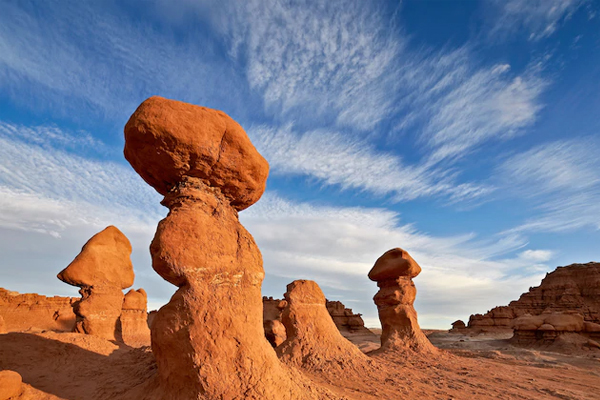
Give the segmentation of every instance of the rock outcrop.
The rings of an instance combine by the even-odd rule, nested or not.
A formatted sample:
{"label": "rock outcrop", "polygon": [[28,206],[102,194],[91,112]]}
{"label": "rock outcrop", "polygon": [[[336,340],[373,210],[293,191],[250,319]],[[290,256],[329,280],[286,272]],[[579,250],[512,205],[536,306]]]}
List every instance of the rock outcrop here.
{"label": "rock outcrop", "polygon": [[[0,288],[0,320],[4,322],[4,332],[56,330],[57,331],[72,331],[75,325],[75,316],[72,305],[79,299],[68,297],[61,297],[57,296],[51,297],[35,294],[22,294],[10,291]],[[0,332],[2,324],[0,321]]]}
{"label": "rock outcrop", "polygon": [[0,400],[16,399],[20,395],[22,391],[22,379],[20,374],[16,372],[8,370],[0,371]]}
{"label": "rock outcrop", "polygon": [[347,331],[351,332],[368,331],[364,324],[361,314],[355,314],[352,309],[348,308],[340,301],[332,301],[326,300],[326,307],[336,326],[341,331]]}
{"label": "rock outcrop", "polygon": [[261,285],[264,275],[261,254],[252,237],[239,222],[237,212],[248,207],[259,199],[264,191],[269,165],[256,150],[242,128],[223,112],[158,97],[151,97],[141,104],[125,126],[125,157],[144,180],[165,196],[162,204],[169,208],[169,214],[159,224],[150,248],[153,268],[164,279],[178,287],[170,302],[159,310],[151,325],[152,348],[158,368],[158,397],[177,399],[239,399],[243,398],[284,399],[311,398],[310,392],[301,386],[301,380],[280,362],[264,335],[262,314]]}
{"label": "rock outcrop", "polygon": [[417,319],[417,314],[413,306],[416,295],[416,288],[412,280],[421,272],[421,268],[404,249],[395,248],[388,251],[378,258],[368,275],[371,280],[376,281],[380,289],[374,297],[374,301],[377,306],[382,329],[381,340],[381,351],[392,351],[409,349],[415,351],[433,353],[437,351],[420,329]]}
{"label": "rock outcrop", "polygon": [[123,342],[131,347],[150,346],[150,330],[148,324],[147,301],[147,294],[144,289],[133,290],[132,288],[124,297],[122,312],[120,318]]}
{"label": "rock outcrop", "polygon": [[315,281],[297,280],[287,285],[287,291],[284,296],[287,303],[282,315],[282,321],[287,331],[287,339],[276,349],[279,356],[287,362],[311,370],[330,370],[334,368],[349,368],[368,364],[367,357],[354,345],[342,336],[327,310],[325,296]]}
{"label": "rock outcrop", "polygon": [[555,313],[576,312],[583,316],[585,322],[600,323],[600,263],[591,262],[586,264],[574,264],[563,267],[559,267],[554,271],[547,274],[538,287],[532,287],[517,300],[512,302],[507,306],[496,307],[485,314],[475,314],[470,317],[468,327],[481,330],[512,329],[514,320],[527,314],[535,316],[545,313]]}
{"label": "rock outcrop", "polygon": [[79,255],[62,271],[57,275],[60,280],[71,285],[80,287],[81,299],[73,304],[73,310],[77,318],[74,330],[80,333],[95,335],[110,340],[116,340],[120,330],[118,324],[124,298],[122,290],[133,285],[134,277],[133,267],[130,258],[132,249],[129,241],[122,232],[112,225],[92,237],[83,247]]}
{"label": "rock outcrop", "polygon": [[467,327],[463,320],[457,320],[451,324],[452,326],[450,332],[454,333],[458,333],[463,331],[468,328]]}
{"label": "rock outcrop", "polygon": [[530,347],[548,347],[560,342],[563,346],[568,343],[575,344],[593,344],[594,349],[599,346],[596,340],[600,340],[600,324],[590,322],[586,322],[580,314],[572,313],[555,313],[549,312],[538,315],[531,315],[527,314],[517,318],[513,321],[514,335],[510,342],[515,344]]}
{"label": "rock outcrop", "polygon": [[283,310],[288,303],[284,300],[273,299],[273,297],[263,297],[263,324],[266,337],[273,347],[276,347],[283,343],[287,337],[285,327],[281,321],[281,315]]}

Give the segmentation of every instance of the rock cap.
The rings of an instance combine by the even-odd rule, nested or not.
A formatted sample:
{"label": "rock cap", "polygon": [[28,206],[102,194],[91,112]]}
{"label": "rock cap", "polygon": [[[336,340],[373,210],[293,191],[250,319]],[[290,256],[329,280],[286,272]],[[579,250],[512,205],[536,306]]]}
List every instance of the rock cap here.
{"label": "rock cap", "polygon": [[223,112],[182,102],[155,96],[144,101],[131,116],[124,129],[125,137],[124,155],[138,174],[161,194],[165,195],[186,176],[204,179],[208,185],[219,188],[235,209],[242,210],[257,202],[264,192],[269,168],[267,161],[257,151],[241,126]]}
{"label": "rock cap", "polygon": [[386,252],[380,257],[376,261],[368,276],[370,280],[379,282],[392,279],[396,279],[402,277],[414,278],[421,272],[421,268],[413,258],[408,253],[408,252],[400,248],[394,248]]}

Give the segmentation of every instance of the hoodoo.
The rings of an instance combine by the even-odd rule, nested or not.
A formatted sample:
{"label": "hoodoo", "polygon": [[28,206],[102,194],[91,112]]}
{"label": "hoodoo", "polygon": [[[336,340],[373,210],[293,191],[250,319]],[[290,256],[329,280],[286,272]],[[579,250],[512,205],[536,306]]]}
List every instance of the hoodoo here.
{"label": "hoodoo", "polygon": [[420,329],[417,319],[417,314],[413,306],[416,295],[416,288],[412,280],[421,272],[421,268],[404,249],[395,248],[388,251],[378,258],[368,275],[371,280],[376,281],[380,289],[374,297],[374,301],[377,306],[382,329],[381,342],[381,351],[404,349],[409,349],[420,352],[437,352],[437,350],[430,342]]}
{"label": "hoodoo", "polygon": [[368,363],[367,357],[354,345],[342,336],[332,319],[326,307],[326,298],[316,282],[308,280],[297,280],[287,285],[287,291],[284,296],[288,303],[282,314],[282,321],[287,331],[287,339],[276,349],[282,359],[304,368],[316,370],[331,369],[332,367],[349,369],[353,365],[364,365]]}
{"label": "hoodoo", "polygon": [[122,332],[122,338],[124,343],[133,347],[146,346],[150,344],[150,331],[148,326],[147,301],[147,294],[144,289],[133,290],[132,288],[124,297],[122,309],[122,313],[120,317]]}
{"label": "hoodoo", "polygon": [[62,271],[57,275],[60,280],[71,285],[80,287],[81,300],[73,304],[73,308],[76,318],[75,331],[98,336],[110,340],[117,339],[116,335],[120,330],[118,326],[118,321],[121,314],[124,296],[122,290],[128,288],[133,285],[134,279],[133,267],[130,258],[132,250],[130,242],[120,230],[112,225],[92,237],[83,247],[79,255]]}
{"label": "hoodoo", "polygon": [[168,216],[160,222],[150,248],[154,270],[164,279],[179,288],[169,302],[158,311],[151,328],[152,349],[158,366],[158,385],[164,399],[237,399],[241,398],[284,399],[311,398],[310,394],[280,361],[264,336],[262,315],[261,284],[264,277],[261,254],[252,237],[238,220],[238,212],[255,203],[264,192],[269,165],[253,146],[242,127],[223,112],[159,97],[151,97],[141,104],[125,126],[125,157],[144,180],[165,196],[162,204],[170,209]]}

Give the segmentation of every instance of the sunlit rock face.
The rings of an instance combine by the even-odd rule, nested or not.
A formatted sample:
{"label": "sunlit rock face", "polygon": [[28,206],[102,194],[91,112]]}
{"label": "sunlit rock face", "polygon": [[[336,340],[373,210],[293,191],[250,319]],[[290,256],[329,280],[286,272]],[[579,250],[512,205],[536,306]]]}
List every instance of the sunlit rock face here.
{"label": "sunlit rock face", "polygon": [[284,399],[311,398],[310,394],[279,360],[264,335],[261,289],[264,273],[261,254],[252,237],[240,223],[237,212],[248,207],[259,199],[264,191],[269,165],[256,150],[241,127],[223,112],[154,96],[143,102],[131,117],[125,128],[125,157],[144,180],[165,196],[162,204],[170,209],[168,216],[160,222],[150,248],[154,270],[163,278],[179,288],[168,304],[161,308],[153,319],[151,330],[152,348],[159,370],[158,384],[165,398],[182,399],[232,399],[243,398]]}
{"label": "sunlit rock face", "polygon": [[404,249],[396,248],[388,251],[378,258],[368,275],[371,280],[376,281],[380,289],[374,297],[374,301],[377,306],[382,329],[381,342],[381,351],[389,351],[409,349],[420,352],[438,352],[422,332],[417,321],[417,314],[413,306],[416,295],[416,288],[412,279],[421,272],[421,268]]}
{"label": "sunlit rock face", "polygon": [[121,314],[124,296],[122,290],[132,286],[134,281],[134,273],[130,257],[132,249],[129,241],[121,231],[114,226],[110,226],[92,237],[83,247],[79,255],[62,271],[57,275],[60,280],[71,285],[80,287],[81,300],[73,304],[73,310],[77,318],[74,331],[97,336],[110,340],[116,340],[120,334],[119,318]]}

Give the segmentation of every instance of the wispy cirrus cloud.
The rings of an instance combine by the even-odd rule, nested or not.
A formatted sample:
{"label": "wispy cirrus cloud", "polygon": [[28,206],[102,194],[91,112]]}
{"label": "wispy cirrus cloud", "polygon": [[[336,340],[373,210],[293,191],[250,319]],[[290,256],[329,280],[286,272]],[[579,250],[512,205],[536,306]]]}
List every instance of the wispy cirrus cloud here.
{"label": "wispy cirrus cloud", "polygon": [[492,36],[500,34],[504,35],[522,31],[528,34],[528,39],[534,41],[546,38],[553,34],[564,20],[567,19],[583,5],[588,0],[494,0],[491,2],[495,13],[500,14],[494,18],[496,20],[491,32]]}
{"label": "wispy cirrus cloud", "polygon": [[296,133],[290,124],[282,128],[277,129],[264,126],[252,127],[249,132],[256,146],[269,161],[274,174],[289,175],[302,175],[314,178],[328,185],[337,185],[341,188],[368,191],[377,195],[390,195],[394,201],[404,201],[418,198],[439,196],[451,201],[471,200],[490,193],[494,189],[488,186],[471,183],[456,183],[456,176],[447,170],[435,169],[417,165],[408,165],[396,154],[377,151],[367,141],[325,130],[318,130],[301,133]]}
{"label": "wispy cirrus cloud", "polygon": [[590,227],[594,229],[600,229],[600,161],[598,157],[600,150],[600,142],[594,138],[575,138],[573,139],[561,140],[538,145],[529,150],[510,157],[498,168],[498,174],[503,177],[506,187],[515,195],[529,200],[537,207],[539,215],[528,220],[512,231],[535,231],[558,232]]}

